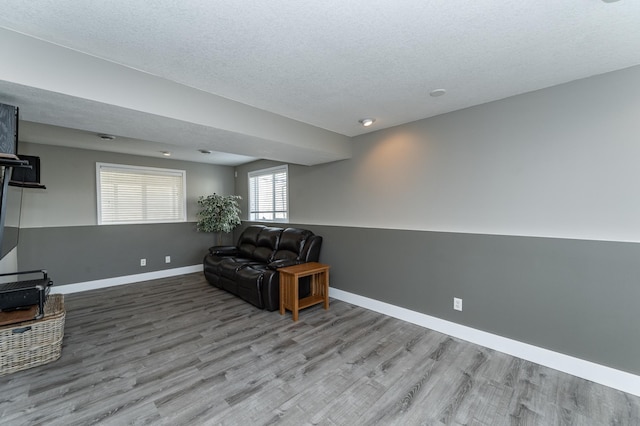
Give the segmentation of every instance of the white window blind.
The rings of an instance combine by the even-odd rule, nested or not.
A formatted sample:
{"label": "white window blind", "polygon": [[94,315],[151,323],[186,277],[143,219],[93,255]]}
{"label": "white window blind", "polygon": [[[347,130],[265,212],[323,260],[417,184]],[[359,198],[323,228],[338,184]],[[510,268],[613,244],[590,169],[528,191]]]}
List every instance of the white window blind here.
{"label": "white window blind", "polygon": [[186,171],[178,170],[131,166],[102,163],[96,163],[98,221],[99,225],[108,224],[186,222]]}
{"label": "white window blind", "polygon": [[249,181],[249,220],[273,221],[278,220],[288,220],[288,167],[287,165],[250,172],[248,175]]}

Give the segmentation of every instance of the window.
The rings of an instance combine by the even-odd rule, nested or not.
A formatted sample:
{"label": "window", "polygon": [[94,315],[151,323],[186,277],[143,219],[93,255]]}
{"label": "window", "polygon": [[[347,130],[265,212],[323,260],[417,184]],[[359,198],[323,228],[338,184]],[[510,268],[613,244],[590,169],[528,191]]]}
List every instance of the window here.
{"label": "window", "polygon": [[96,163],[98,225],[113,224],[181,222],[186,222],[186,172],[182,170],[176,170],[101,163]]}
{"label": "window", "polygon": [[276,220],[288,220],[288,165],[255,171],[248,174],[249,182],[249,220],[275,221]]}

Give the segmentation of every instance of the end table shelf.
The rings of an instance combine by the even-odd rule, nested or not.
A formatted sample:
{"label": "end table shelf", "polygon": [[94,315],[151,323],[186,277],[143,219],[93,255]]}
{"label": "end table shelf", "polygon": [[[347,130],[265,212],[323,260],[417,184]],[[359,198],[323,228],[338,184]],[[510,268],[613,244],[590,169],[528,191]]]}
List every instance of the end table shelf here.
{"label": "end table shelf", "polygon": [[[316,262],[310,262],[278,269],[280,276],[280,314],[284,315],[286,309],[292,312],[293,321],[298,321],[298,310],[318,304],[323,303],[325,309],[329,309],[329,272],[330,266]],[[311,276],[311,294],[303,299],[299,299],[299,278]]]}

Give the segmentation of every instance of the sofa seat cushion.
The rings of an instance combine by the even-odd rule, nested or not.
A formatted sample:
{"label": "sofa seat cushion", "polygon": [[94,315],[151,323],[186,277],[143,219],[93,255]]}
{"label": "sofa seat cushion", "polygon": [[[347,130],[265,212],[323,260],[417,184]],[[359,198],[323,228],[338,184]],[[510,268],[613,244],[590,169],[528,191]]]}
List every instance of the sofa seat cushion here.
{"label": "sofa seat cushion", "polygon": [[218,274],[228,279],[235,280],[236,276],[238,270],[249,265],[257,263],[254,260],[236,257],[226,257],[221,259],[218,263]]}
{"label": "sofa seat cushion", "polygon": [[203,266],[204,264],[204,270],[208,272],[215,273],[217,274],[219,269],[219,264],[227,258],[228,257],[224,257],[212,255],[207,255],[204,259]]}

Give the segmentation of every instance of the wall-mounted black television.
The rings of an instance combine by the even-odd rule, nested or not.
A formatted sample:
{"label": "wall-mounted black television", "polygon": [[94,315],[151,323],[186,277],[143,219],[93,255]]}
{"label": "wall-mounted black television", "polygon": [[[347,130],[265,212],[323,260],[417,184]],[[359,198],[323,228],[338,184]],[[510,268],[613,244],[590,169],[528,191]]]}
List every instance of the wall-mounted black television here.
{"label": "wall-mounted black television", "polygon": [[18,157],[22,161],[27,161],[29,167],[17,167],[13,169],[9,185],[26,188],[35,188],[46,189],[46,187],[40,183],[40,158],[36,156],[32,156],[20,154]]}

